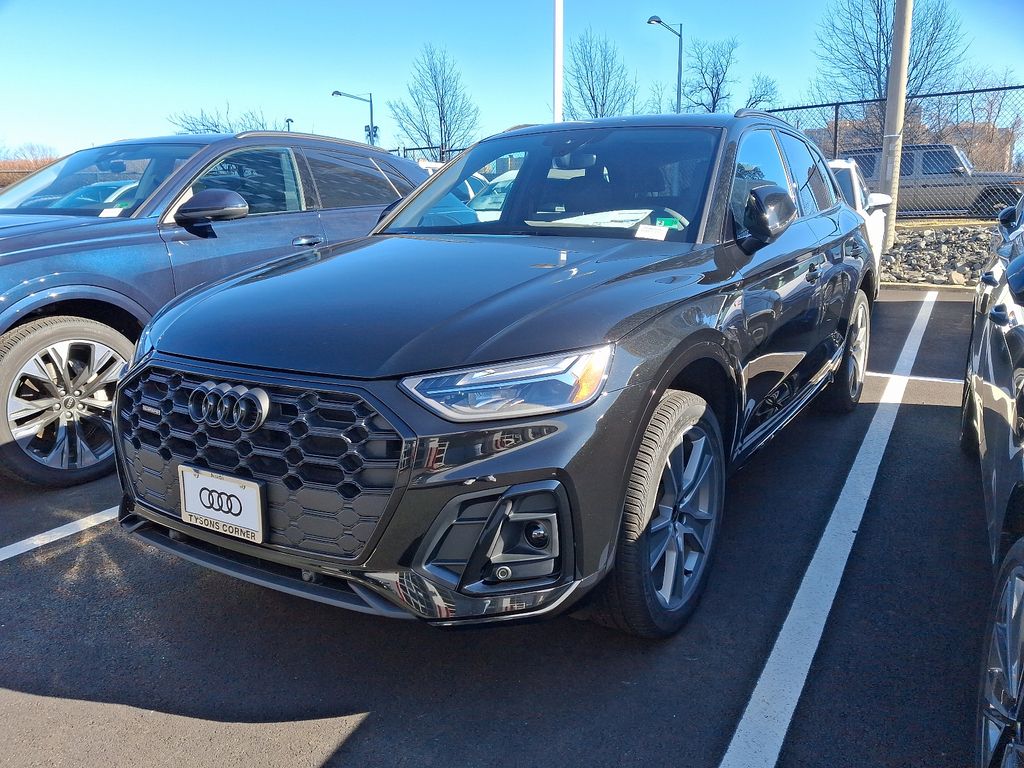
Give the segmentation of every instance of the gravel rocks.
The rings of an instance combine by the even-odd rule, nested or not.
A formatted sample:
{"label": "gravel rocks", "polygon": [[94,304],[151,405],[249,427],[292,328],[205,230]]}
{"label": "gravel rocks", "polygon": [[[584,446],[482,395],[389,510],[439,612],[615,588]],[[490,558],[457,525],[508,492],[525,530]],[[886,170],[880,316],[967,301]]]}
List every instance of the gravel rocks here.
{"label": "gravel rocks", "polygon": [[986,226],[951,226],[922,229],[898,227],[893,247],[881,257],[881,280],[885,282],[946,284],[959,286],[974,285],[991,257],[991,240],[994,235],[994,228]]}

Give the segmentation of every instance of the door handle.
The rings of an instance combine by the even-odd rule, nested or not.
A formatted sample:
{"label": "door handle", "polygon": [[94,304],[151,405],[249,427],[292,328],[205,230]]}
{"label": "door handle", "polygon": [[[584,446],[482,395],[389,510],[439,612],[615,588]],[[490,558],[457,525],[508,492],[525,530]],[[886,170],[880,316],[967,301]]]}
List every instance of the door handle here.
{"label": "door handle", "polygon": [[1007,308],[1005,304],[1000,304],[995,306],[990,310],[989,315],[990,320],[996,325],[1003,327],[1010,325],[1010,316]]}
{"label": "door handle", "polygon": [[310,247],[319,245],[323,243],[324,239],[322,236],[316,235],[305,235],[296,237],[292,241],[292,245],[298,247]]}
{"label": "door handle", "polygon": [[987,286],[992,287],[998,287],[998,280],[992,271],[987,271],[981,275],[980,282]]}
{"label": "door handle", "polygon": [[844,255],[849,258],[858,259],[862,257],[864,250],[858,242],[854,240],[846,240],[843,245]]}
{"label": "door handle", "polygon": [[814,283],[819,279],[821,271],[820,265],[816,263],[811,263],[808,267],[805,280],[810,283]]}

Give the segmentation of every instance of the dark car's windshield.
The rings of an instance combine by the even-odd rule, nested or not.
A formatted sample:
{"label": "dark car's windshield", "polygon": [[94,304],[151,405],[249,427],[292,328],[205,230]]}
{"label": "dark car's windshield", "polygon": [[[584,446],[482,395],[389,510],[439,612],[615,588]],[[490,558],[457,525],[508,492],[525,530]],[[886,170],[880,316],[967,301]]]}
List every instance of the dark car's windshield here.
{"label": "dark car's windshield", "polygon": [[[693,241],[702,213],[721,132],[717,129],[696,127],[610,128],[601,127],[496,138],[479,143],[438,174],[397,214],[384,232],[394,234],[461,233],[488,234],[550,234]],[[465,205],[451,194],[474,174],[486,178],[490,183]]]}
{"label": "dark car's windshield", "polygon": [[201,148],[197,144],[142,144],[99,147],[83,150],[68,156],[0,192],[0,213],[38,213],[104,217],[122,217],[130,215],[173,171]]}

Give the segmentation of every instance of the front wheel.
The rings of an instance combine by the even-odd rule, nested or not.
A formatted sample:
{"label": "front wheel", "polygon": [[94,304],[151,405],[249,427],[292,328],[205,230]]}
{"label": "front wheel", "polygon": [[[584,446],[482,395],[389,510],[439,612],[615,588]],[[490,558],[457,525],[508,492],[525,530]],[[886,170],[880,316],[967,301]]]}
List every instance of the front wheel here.
{"label": "front wheel", "polygon": [[88,319],[66,316],[37,319],[0,336],[0,391],[7,405],[0,423],[0,471],[32,484],[55,487],[68,486],[96,479],[112,471],[114,446],[111,419],[115,385],[126,361],[132,357],[133,345],[126,337],[107,326]]}
{"label": "front wheel", "polygon": [[689,392],[669,391],[662,398],[644,434],[629,477],[615,562],[598,598],[591,617],[598,622],[647,639],[667,637],[679,631],[697,605],[706,584],[720,526],[724,499],[725,469],[723,442],[716,416],[703,399]]}
{"label": "front wheel", "polygon": [[863,290],[858,290],[848,324],[845,348],[839,367],[832,382],[823,392],[819,402],[824,409],[829,411],[843,413],[852,411],[860,401],[865,380],[868,354],[870,343],[870,306]]}
{"label": "front wheel", "polygon": [[1020,597],[1024,590],[1024,538],[1012,545],[1004,559],[997,577],[989,614],[981,668],[977,711],[976,764],[980,768],[1024,765],[1024,713],[1022,709],[1022,671],[1024,663],[1024,601]]}

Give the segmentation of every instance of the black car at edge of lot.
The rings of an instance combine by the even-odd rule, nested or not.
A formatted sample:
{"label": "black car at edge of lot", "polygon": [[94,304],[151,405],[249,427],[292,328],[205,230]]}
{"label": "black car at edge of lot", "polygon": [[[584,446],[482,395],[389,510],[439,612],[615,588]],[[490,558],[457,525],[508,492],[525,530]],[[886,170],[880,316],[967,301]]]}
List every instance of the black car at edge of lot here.
{"label": "black car at edge of lot", "polygon": [[973,322],[965,374],[960,439],[964,451],[979,457],[989,546],[997,576],[989,613],[980,675],[977,726],[977,766],[1019,765],[1024,758],[1024,562],[1024,196],[1015,205],[1000,212],[991,260],[981,277],[975,293]]}
{"label": "black car at edge of lot", "polygon": [[426,172],[413,163],[364,144],[288,132],[249,132],[236,135],[185,135],[118,142],[75,152],[0,192],[0,395],[7,406],[0,421],[0,472],[40,485],[69,485],[94,479],[113,471],[113,439],[110,418],[114,387],[144,325],[172,297],[213,280],[314,246],[336,244],[369,233],[383,208],[426,179]]}
{"label": "black car at edge of lot", "polygon": [[[369,237],[256,269],[175,302],[148,325],[116,397],[115,436],[122,487],[121,525],[159,548],[243,579],[353,610],[458,625],[532,618],[580,607],[598,621],[647,638],[680,630],[704,589],[720,528],[726,477],[816,397],[825,408],[850,411],[860,399],[876,285],[862,219],[845,204],[820,152],[786,122],[746,109],[734,115],[634,117],[521,128],[476,143],[388,214]],[[477,212],[451,194],[473,174],[508,181],[499,200]]]}

